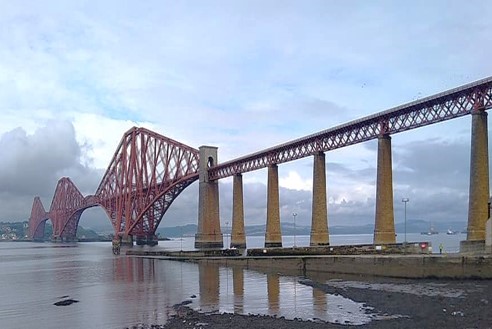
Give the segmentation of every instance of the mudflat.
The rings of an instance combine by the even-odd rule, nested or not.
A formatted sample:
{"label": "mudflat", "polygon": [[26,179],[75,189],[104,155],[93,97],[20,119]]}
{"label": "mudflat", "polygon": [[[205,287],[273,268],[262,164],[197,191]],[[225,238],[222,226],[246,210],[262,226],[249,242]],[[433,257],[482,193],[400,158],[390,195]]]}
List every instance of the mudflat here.
{"label": "mudflat", "polygon": [[429,328],[492,328],[492,280],[458,280],[426,279],[414,280],[406,279],[372,278],[349,276],[325,277],[323,274],[299,279],[299,283],[313,287],[326,293],[328,298],[332,295],[342,296],[362,304],[371,318],[367,323],[360,325],[353,325],[351,319],[341,320],[337,323],[325,322],[314,319],[288,319],[264,315],[254,315],[203,313],[192,309],[193,305],[186,302],[175,306],[175,314],[166,324],[144,325],[133,328],[212,328],[216,329],[235,328],[301,329],[308,328]]}

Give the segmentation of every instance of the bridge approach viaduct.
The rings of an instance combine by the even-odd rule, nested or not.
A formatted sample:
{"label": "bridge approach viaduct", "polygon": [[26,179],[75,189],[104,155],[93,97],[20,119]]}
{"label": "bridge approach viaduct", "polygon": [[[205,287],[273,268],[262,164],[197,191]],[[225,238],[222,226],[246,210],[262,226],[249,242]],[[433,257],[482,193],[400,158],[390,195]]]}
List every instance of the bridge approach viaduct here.
{"label": "bridge approach viaduct", "polygon": [[329,246],[329,234],[326,183],[325,152],[378,138],[377,174],[374,240],[375,244],[395,244],[395,228],[394,221],[391,136],[401,132],[464,116],[471,115],[470,177],[467,240],[462,242],[462,248],[466,250],[485,245],[486,240],[490,242],[490,230],[486,229],[489,216],[489,170],[487,112],[492,106],[492,76],[472,83],[359,119],[307,136],[223,163],[218,162],[218,148],[211,146],[201,146],[198,150],[143,128],[131,128],[123,137],[95,194],[84,197],[69,178],[65,177],[59,180],[49,211],[45,210],[39,198],[34,199],[29,225],[29,236],[34,239],[43,237],[45,220],[51,219],[53,223],[53,240],[74,240],[81,213],[88,208],[101,205],[110,219],[117,237],[125,241],[152,244],[156,243],[155,231],[167,210],[179,194],[195,180],[199,181],[198,229],[195,239],[195,248],[224,248],[223,237],[220,225],[219,204],[219,179],[233,176],[233,209],[230,247],[243,248],[247,246],[244,225],[243,191],[242,174],[267,167],[268,172],[265,247],[282,247],[279,204],[278,165],[306,157],[313,157],[313,175],[312,218],[310,246]]}

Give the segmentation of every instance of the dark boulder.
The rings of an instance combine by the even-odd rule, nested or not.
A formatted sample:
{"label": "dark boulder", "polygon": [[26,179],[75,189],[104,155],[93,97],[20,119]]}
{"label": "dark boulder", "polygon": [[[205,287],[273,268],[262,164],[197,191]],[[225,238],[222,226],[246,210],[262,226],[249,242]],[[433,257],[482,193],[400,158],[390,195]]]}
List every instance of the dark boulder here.
{"label": "dark boulder", "polygon": [[59,301],[54,303],[54,305],[59,306],[67,306],[72,304],[75,303],[79,302],[78,300],[70,299],[64,299],[66,300]]}

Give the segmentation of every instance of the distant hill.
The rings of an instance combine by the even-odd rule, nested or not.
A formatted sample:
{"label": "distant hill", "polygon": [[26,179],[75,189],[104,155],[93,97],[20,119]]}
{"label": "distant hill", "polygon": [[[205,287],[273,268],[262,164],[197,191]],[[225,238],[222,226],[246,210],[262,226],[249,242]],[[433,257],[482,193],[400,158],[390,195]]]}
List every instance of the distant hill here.
{"label": "distant hill", "polygon": [[170,227],[158,227],[156,234],[160,236],[161,237],[172,237],[191,236],[195,236],[195,235],[197,231],[197,225],[195,224],[187,224],[189,225]]}
{"label": "distant hill", "polygon": [[[430,231],[431,225],[435,231],[443,233],[450,229],[454,231],[462,231],[466,229],[467,223],[464,221],[456,221],[444,223],[440,223],[432,224],[427,221],[421,220],[407,220],[406,233],[418,233]],[[194,236],[197,231],[197,224],[189,224],[188,225],[172,227],[161,227],[157,229],[157,233],[162,237]],[[374,231],[374,224],[367,224],[356,226],[348,226],[338,225],[329,227],[330,234],[372,234]],[[293,223],[281,223],[282,235],[309,235],[311,230],[311,226],[298,226],[294,227]],[[246,235],[251,236],[260,236],[265,234],[265,225],[250,225],[245,227]],[[401,233],[405,231],[405,222],[400,222],[395,224],[395,231]],[[231,227],[226,228],[222,228],[222,233],[230,234]]]}
{"label": "distant hill", "polygon": [[[407,221],[406,233],[419,233],[429,231],[431,227],[438,232],[444,233],[449,229],[460,232],[466,230],[467,223],[464,221],[441,222],[433,224],[427,221],[411,219]],[[195,236],[197,229],[197,224],[187,224],[187,225],[171,227],[159,227],[156,232],[161,238],[168,237]],[[329,228],[330,234],[372,234],[374,230],[374,224],[366,224],[357,226],[331,225]],[[309,235],[311,230],[311,226],[304,226],[296,225],[295,228],[292,222],[281,223],[282,235]],[[8,231],[15,231],[21,240],[27,233],[27,222],[10,223],[6,222],[0,222],[0,233]],[[97,240],[107,238],[105,233],[97,233],[98,231],[94,229],[89,229],[79,226],[77,230],[77,235],[78,239]],[[245,228],[247,236],[261,236],[265,234],[265,225],[248,225]],[[45,239],[50,240],[52,233],[52,227],[50,223],[46,221],[45,232]],[[401,233],[405,232],[405,222],[399,222],[395,224],[395,229],[397,233]],[[223,233],[230,234],[231,226],[222,229]]]}
{"label": "distant hill", "polygon": [[[189,224],[189,225],[174,227],[168,227],[158,228],[157,232],[162,237],[194,236],[197,231],[197,224]],[[330,228],[330,234],[349,234],[372,233],[373,229],[371,225],[366,226],[356,227],[336,227]],[[291,223],[283,223],[281,225],[282,235],[309,235],[311,230],[311,226],[295,226]],[[246,235],[249,236],[261,236],[265,234],[266,226],[264,225],[251,225],[245,227]],[[226,228],[222,228],[222,233],[227,234],[231,234],[231,227]]]}
{"label": "distant hill", "polygon": [[[0,232],[2,237],[7,232],[10,239],[14,238],[18,240],[24,240],[28,233],[28,222],[0,222]],[[77,237],[80,240],[95,240],[97,241],[106,239],[106,237],[101,236],[93,230],[87,229],[81,226],[78,226],[77,231]],[[44,236],[44,240],[50,240],[52,235],[52,226],[50,222],[46,222],[45,225]]]}

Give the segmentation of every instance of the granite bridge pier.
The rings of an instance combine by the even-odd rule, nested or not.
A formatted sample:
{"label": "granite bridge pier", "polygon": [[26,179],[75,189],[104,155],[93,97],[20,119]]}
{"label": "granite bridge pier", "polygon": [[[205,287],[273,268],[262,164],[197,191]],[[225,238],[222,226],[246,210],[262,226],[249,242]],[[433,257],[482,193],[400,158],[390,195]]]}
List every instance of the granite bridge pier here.
{"label": "granite bridge pier", "polygon": [[80,216],[85,209],[98,206],[103,208],[113,226],[115,239],[127,244],[157,244],[156,230],[174,200],[184,189],[197,180],[199,185],[198,206],[198,228],[195,238],[195,248],[202,250],[224,248],[224,239],[221,229],[219,211],[219,180],[228,177],[233,177],[233,200],[232,231],[229,248],[247,249],[244,218],[243,189],[243,175],[256,170],[268,168],[265,249],[282,248],[278,167],[285,163],[307,157],[313,158],[313,185],[310,248],[325,248],[330,246],[330,239],[327,200],[326,161],[330,151],[375,139],[378,140],[377,168],[373,244],[377,246],[390,246],[396,244],[393,202],[392,154],[391,141],[398,133],[469,115],[471,119],[470,175],[467,237],[461,244],[461,252],[490,255],[492,251],[492,233],[489,206],[489,169],[487,111],[492,107],[492,76],[472,83],[402,105],[257,152],[221,163],[218,158],[218,148],[214,146],[202,146],[196,149],[146,129],[134,127],[125,133],[94,195],[83,196],[69,177],[60,178],[50,208],[47,212],[39,199],[35,196],[29,223],[29,237],[34,240],[42,238],[46,221],[51,220],[53,227],[53,241],[76,241],[76,233]]}

